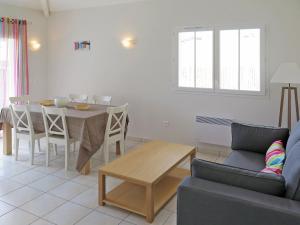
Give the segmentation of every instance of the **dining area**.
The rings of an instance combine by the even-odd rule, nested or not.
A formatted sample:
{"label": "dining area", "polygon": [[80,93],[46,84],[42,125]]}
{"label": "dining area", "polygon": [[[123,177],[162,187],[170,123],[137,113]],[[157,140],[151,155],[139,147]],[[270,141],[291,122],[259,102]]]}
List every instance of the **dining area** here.
{"label": "dining area", "polygon": [[[20,141],[27,142],[28,164],[34,167],[35,163],[35,155],[44,151],[44,162],[42,166],[51,168],[51,161],[58,153],[58,148],[62,150],[64,157],[64,169],[66,173],[70,170],[76,169],[79,174],[88,175],[91,170],[91,157],[97,153],[101,159],[105,164],[109,162],[109,150],[112,145],[115,145],[115,155],[121,155],[125,153],[125,140],[129,121],[128,112],[128,104],[117,106],[111,106],[112,96],[92,96],[90,101],[88,95],[82,94],[71,94],[67,97],[60,97],[37,100],[32,100],[29,95],[14,97],[9,97],[9,106],[1,108],[0,122],[3,132],[3,155],[10,156],[14,155],[14,160],[18,161]],[[70,157],[74,157],[74,153],[76,155],[75,164],[70,164]],[[41,141],[46,144],[41,147]]]}

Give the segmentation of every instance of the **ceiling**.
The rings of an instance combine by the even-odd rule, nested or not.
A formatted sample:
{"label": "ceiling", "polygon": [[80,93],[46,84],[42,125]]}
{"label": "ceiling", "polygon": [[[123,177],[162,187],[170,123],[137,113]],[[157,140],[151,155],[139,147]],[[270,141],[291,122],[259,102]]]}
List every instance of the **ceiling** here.
{"label": "ceiling", "polygon": [[144,1],[142,0],[0,0],[0,3],[3,3],[16,6],[34,9],[41,10],[43,10],[43,4],[48,1],[49,10],[50,12],[61,11],[71,10],[84,8],[88,8],[106,5],[108,5],[126,3],[141,1]]}

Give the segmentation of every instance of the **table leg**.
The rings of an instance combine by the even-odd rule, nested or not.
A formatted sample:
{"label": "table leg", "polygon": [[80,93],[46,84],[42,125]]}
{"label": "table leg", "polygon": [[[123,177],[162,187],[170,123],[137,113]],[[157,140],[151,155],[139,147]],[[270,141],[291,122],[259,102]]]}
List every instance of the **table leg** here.
{"label": "table leg", "polygon": [[[194,149],[190,156],[190,164],[192,164],[193,159],[196,158],[196,149]],[[192,176],[192,169],[190,172]],[[191,167],[190,166],[190,168],[191,168]]]}
{"label": "table leg", "polygon": [[2,125],[3,131],[3,154],[6,155],[12,155],[12,130],[11,130],[12,128],[10,124],[8,123],[3,123],[3,127]]}
{"label": "table leg", "polygon": [[116,144],[116,155],[119,156],[121,154],[120,149],[120,141],[117,141]]}
{"label": "table leg", "polygon": [[90,172],[91,168],[91,164],[90,161],[91,163],[90,159],[85,165],[81,171],[80,173],[83,175],[88,175]]}
{"label": "table leg", "polygon": [[153,185],[147,185],[146,188],[146,205],[147,209],[146,214],[146,218],[147,222],[152,223],[154,219],[154,202],[153,189]]}
{"label": "table leg", "polygon": [[99,185],[99,204],[100,206],[104,206],[105,204],[104,199],[105,201],[106,190],[105,175],[100,172],[102,171],[99,171],[99,175],[98,179]]}

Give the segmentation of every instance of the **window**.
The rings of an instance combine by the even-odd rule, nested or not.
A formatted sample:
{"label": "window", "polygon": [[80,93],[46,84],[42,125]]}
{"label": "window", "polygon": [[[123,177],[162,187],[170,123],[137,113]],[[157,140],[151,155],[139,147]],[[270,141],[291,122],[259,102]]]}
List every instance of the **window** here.
{"label": "window", "polygon": [[185,32],[179,33],[179,87],[205,88],[213,88],[213,31],[198,31],[196,32]]}
{"label": "window", "polygon": [[204,89],[216,92],[258,93],[264,93],[264,78],[262,60],[263,59],[262,32],[262,28],[248,28],[246,29],[194,29],[187,29],[178,33],[178,87],[181,89]]}
{"label": "window", "polygon": [[13,77],[14,71],[13,65],[14,57],[14,40],[10,38],[5,41],[4,39],[0,38],[0,78],[1,76],[0,83],[0,107],[4,106],[3,102],[8,102],[8,97],[11,96],[15,96],[15,94],[14,75]]}

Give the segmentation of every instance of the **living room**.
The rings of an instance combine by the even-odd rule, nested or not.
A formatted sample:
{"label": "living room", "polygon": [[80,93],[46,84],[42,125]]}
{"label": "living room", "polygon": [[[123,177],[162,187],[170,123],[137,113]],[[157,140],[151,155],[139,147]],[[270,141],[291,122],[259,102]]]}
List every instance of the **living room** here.
{"label": "living room", "polygon": [[[297,87],[300,83],[300,31],[298,23],[300,19],[300,2],[296,0],[187,0],[0,0],[0,71],[1,79],[0,102],[2,131],[0,141],[0,225],[51,224],[63,225],[90,224],[224,225],[259,224],[300,224],[300,204],[290,191],[290,179],[286,175],[295,175],[297,168],[293,168],[291,172],[285,172],[284,167],[288,160],[288,149],[294,147],[299,116]],[[235,168],[243,168],[251,173],[243,175],[274,179],[280,187],[280,192],[267,191],[268,186],[263,183],[249,187],[244,185],[256,182],[229,175],[227,181],[212,171],[218,166],[218,171],[242,174],[246,171],[227,171],[228,164]],[[268,163],[264,155],[275,146],[284,149],[285,156],[280,155],[282,165],[275,175],[261,172]],[[16,128],[24,123],[21,117],[16,122],[13,118],[23,106],[26,117],[28,112],[33,127],[24,140]],[[224,183],[217,187],[209,183],[201,183],[203,193],[183,192],[190,187],[185,181],[194,176],[215,183]],[[216,196],[206,197],[204,187],[216,191],[227,190],[232,201],[222,202]],[[66,129],[55,125],[54,113],[66,116]],[[62,142],[51,137],[53,127],[66,138]],[[253,151],[264,156],[258,159],[252,155],[237,155],[243,148],[246,153]],[[233,219],[229,207],[240,213],[242,218]],[[265,199],[266,204],[255,208],[256,198]],[[164,194],[158,196],[155,185],[160,183]],[[273,201],[273,210],[261,212],[261,208],[266,208]],[[190,177],[190,157],[194,160]],[[234,205],[234,201],[242,201],[242,205]],[[43,135],[34,134],[36,130],[42,131]],[[161,182],[164,178],[179,178]],[[242,161],[249,156],[251,161]],[[140,186],[129,186],[130,182]],[[176,193],[183,197],[179,201]],[[207,212],[204,206],[211,207]]]}

